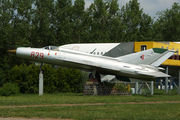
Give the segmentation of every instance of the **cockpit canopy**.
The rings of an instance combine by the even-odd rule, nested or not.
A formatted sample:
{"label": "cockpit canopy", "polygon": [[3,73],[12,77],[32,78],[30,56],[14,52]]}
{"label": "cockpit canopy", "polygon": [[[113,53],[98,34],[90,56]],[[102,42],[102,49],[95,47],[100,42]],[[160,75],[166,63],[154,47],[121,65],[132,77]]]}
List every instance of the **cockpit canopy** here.
{"label": "cockpit canopy", "polygon": [[46,46],[42,48],[49,50],[54,50],[60,48],[57,46]]}

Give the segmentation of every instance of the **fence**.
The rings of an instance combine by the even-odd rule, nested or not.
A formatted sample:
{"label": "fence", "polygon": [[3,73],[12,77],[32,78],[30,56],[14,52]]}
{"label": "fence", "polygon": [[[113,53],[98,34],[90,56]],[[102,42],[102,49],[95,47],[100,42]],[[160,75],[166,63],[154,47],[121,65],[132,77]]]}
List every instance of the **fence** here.
{"label": "fence", "polygon": [[[159,95],[166,94],[165,87],[165,82],[153,82],[153,85],[151,85],[151,82],[138,82],[138,94],[151,94],[152,96],[152,91],[153,89],[153,94],[157,95],[157,94]],[[174,94],[178,94],[178,86],[177,84],[179,83],[174,82],[170,83],[169,81],[167,88],[168,88],[168,93],[169,95],[172,94],[170,95]],[[151,86],[153,86],[153,88],[151,91]],[[134,88],[136,87],[132,88],[130,89],[136,89]],[[135,92],[134,93],[135,95]]]}
{"label": "fence", "polygon": [[[108,83],[102,82],[104,83],[99,84],[96,82],[85,82],[83,86],[83,94],[86,95],[129,95],[134,94],[151,95],[155,94],[156,95],[167,94],[165,90],[165,84],[162,82],[122,82]],[[178,94],[178,86],[176,82],[171,82],[173,83],[169,83],[167,87],[168,89],[168,94],[171,95]],[[120,88],[119,89],[119,90],[116,89]]]}

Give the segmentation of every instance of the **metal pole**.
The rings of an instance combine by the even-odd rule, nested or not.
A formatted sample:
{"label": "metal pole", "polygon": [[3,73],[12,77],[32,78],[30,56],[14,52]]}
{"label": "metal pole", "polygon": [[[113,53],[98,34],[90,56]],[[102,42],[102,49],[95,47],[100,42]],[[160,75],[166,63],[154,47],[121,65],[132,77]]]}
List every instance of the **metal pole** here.
{"label": "metal pole", "polygon": [[138,82],[135,82],[135,94],[138,94]]}
{"label": "metal pole", "polygon": [[[168,77],[166,77],[165,80],[165,93],[168,94]],[[166,74],[168,74],[168,65],[166,68]]]}
{"label": "metal pole", "polygon": [[157,88],[158,90],[158,85],[160,81],[159,82],[159,78],[156,78],[157,82],[156,80],[157,84],[156,86]]}
{"label": "metal pole", "polygon": [[151,95],[155,94],[154,93],[153,85],[153,81],[151,81]]}
{"label": "metal pole", "polygon": [[143,82],[141,82],[141,84],[138,90],[138,93],[141,94],[142,94],[142,90]]}
{"label": "metal pole", "polygon": [[170,78],[170,83],[169,87],[170,91],[169,89],[169,96],[171,93],[171,84],[172,78]]}
{"label": "metal pole", "polygon": [[43,95],[43,73],[44,72],[40,71],[39,78],[39,96]]}

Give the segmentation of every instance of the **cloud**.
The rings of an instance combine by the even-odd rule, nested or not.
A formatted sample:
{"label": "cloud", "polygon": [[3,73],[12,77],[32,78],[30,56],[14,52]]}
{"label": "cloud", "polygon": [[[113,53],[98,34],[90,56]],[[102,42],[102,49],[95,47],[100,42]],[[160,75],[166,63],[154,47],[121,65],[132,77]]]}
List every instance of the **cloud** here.
{"label": "cloud", "polygon": [[138,0],[140,4],[143,9],[144,12],[148,14],[152,17],[155,17],[157,12],[159,11],[163,11],[167,9],[171,9],[173,4],[176,2],[179,3],[180,1],[180,0]]}
{"label": "cloud", "polygon": [[89,8],[89,6],[93,3],[95,2],[92,0],[85,0],[85,8]]}
{"label": "cloud", "polygon": [[[140,7],[144,9],[143,10],[144,12],[152,17],[155,17],[157,12],[160,11],[166,10],[167,9],[171,9],[173,4],[176,3],[174,2],[180,3],[180,0],[138,0],[139,4],[140,2]],[[125,3],[129,3],[130,0],[118,0],[119,7],[123,7],[122,6],[127,4]],[[85,2],[85,9],[88,8],[90,8],[88,7],[92,4],[90,3],[94,3],[94,0],[84,0]],[[72,0],[73,3],[76,0]]]}

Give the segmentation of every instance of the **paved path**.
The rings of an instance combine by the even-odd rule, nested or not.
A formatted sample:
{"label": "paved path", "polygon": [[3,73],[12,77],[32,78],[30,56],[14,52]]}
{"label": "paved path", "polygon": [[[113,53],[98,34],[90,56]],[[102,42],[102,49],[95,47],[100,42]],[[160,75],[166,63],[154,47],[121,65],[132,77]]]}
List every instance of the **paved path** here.
{"label": "paved path", "polygon": [[0,120],[74,120],[72,119],[50,119],[46,118],[48,119],[44,118],[0,118]]}
{"label": "paved path", "polygon": [[119,103],[92,103],[78,104],[57,104],[43,105],[27,105],[13,106],[0,106],[0,108],[18,108],[33,107],[41,107],[56,106],[80,106],[95,105],[111,105],[126,104],[153,104],[168,103],[180,103],[180,101],[159,101],[157,102],[133,102]]}

